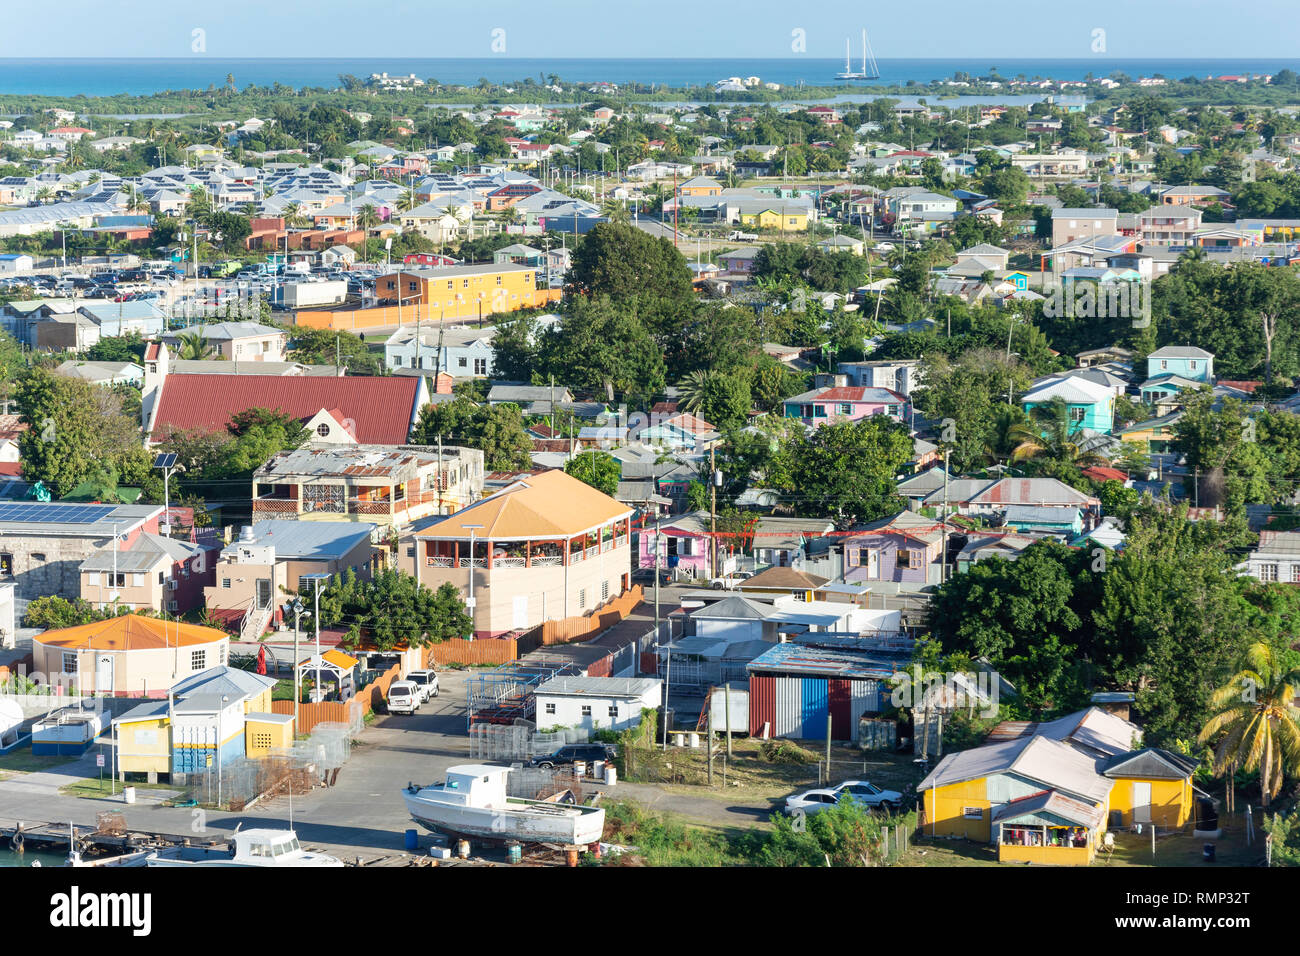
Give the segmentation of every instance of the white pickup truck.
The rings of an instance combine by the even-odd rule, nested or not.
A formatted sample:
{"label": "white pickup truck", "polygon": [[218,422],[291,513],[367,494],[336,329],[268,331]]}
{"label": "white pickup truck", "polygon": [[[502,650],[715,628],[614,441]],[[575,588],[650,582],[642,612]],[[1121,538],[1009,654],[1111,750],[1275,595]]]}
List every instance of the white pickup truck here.
{"label": "white pickup truck", "polygon": [[741,231],[733,231],[728,234],[728,240],[733,241],[757,241],[758,237],[756,234],[748,233]]}

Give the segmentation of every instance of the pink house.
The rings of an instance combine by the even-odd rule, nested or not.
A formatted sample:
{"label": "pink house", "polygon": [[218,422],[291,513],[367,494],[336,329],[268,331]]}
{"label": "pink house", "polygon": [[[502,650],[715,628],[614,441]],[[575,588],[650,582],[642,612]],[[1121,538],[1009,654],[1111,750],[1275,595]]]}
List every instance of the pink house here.
{"label": "pink house", "polygon": [[810,391],[786,400],[784,404],[784,418],[801,420],[805,425],[817,427],[832,421],[855,421],[882,413],[897,421],[905,421],[910,413],[908,398],[891,389],[865,386],[829,386]]}
{"label": "pink house", "polygon": [[[694,512],[673,519],[671,524],[661,524],[659,531],[664,541],[659,545],[659,568],[670,573],[675,578],[707,577],[710,571],[709,534],[709,517],[707,512]],[[655,546],[656,536],[654,525],[647,525],[640,534],[638,562],[640,568],[653,569],[656,564]]]}

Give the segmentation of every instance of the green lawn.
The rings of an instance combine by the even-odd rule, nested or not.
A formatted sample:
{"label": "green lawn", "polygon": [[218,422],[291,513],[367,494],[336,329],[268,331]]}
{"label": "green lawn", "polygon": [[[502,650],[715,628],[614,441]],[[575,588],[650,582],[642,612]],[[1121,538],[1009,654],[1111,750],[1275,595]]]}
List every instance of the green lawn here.
{"label": "green lawn", "polygon": [[46,756],[34,756],[30,749],[21,749],[0,757],[0,774],[9,773],[25,773],[45,770],[63,763],[69,762],[70,758],[56,755]]}
{"label": "green lawn", "polygon": [[[105,798],[113,795],[113,782],[107,774],[102,780],[98,777],[83,778],[60,788],[59,794],[85,798]],[[116,794],[120,798],[124,786],[130,786],[140,790],[162,790],[179,791],[183,789],[171,784],[128,783],[124,784],[119,781],[116,786]]]}

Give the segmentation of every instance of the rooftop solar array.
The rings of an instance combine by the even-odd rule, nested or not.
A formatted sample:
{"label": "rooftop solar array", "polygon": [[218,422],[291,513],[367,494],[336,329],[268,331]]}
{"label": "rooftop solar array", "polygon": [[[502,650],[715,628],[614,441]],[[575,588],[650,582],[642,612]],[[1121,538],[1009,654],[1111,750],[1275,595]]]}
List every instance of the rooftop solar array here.
{"label": "rooftop solar array", "polygon": [[19,503],[0,503],[0,523],[11,522],[42,523],[92,523],[101,520],[117,510],[116,506],[99,504],[75,505],[50,503],[23,502]]}

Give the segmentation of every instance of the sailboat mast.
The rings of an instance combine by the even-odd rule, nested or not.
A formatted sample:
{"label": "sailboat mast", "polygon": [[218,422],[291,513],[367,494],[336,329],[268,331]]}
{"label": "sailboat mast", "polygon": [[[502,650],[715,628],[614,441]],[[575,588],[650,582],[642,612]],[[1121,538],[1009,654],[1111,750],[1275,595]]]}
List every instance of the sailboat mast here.
{"label": "sailboat mast", "polygon": [[846,74],[851,73],[851,41],[846,36],[846,65],[845,70]]}
{"label": "sailboat mast", "polygon": [[865,79],[869,74],[867,63],[867,32],[865,28],[862,31],[863,64],[862,72]]}

